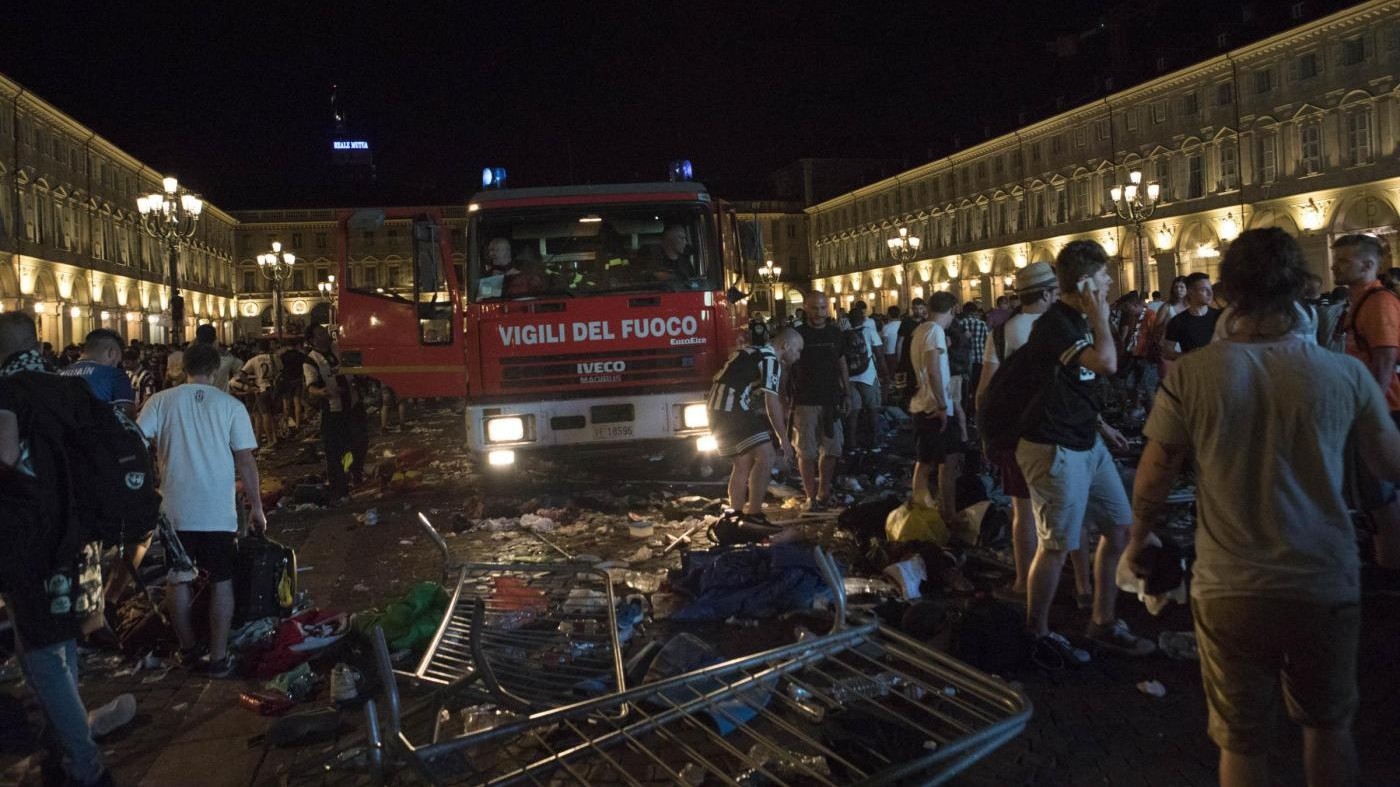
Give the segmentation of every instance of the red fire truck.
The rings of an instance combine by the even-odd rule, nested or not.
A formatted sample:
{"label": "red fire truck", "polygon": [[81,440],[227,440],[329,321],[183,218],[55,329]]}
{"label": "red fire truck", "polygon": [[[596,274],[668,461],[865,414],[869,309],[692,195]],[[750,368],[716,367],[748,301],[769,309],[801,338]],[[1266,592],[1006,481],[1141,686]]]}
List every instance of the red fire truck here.
{"label": "red fire truck", "polygon": [[[382,223],[410,222],[413,236],[412,284],[402,281],[395,290],[340,281],[341,345],[347,371],[375,376],[404,396],[466,396],[466,433],[470,449],[497,467],[513,465],[519,452],[613,447],[648,452],[658,445],[690,452],[712,450],[705,400],[710,382],[739,341],[749,320],[743,297],[746,246],[736,212],[693,181],[639,184],[486,190],[469,202],[462,269],[448,263],[451,253],[439,216],[425,211],[384,214]],[[358,232],[355,215],[343,219],[347,238]]]}

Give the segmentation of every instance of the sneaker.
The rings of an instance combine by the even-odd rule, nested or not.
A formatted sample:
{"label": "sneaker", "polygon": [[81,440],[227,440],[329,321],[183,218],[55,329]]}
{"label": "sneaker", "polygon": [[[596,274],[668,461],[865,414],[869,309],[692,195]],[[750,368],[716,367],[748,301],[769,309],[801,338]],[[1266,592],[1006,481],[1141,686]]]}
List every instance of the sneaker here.
{"label": "sneaker", "polygon": [[825,511],[828,505],[824,499],[814,498],[808,498],[803,507],[805,511],[815,513]]}
{"label": "sneaker", "polygon": [[1052,670],[1059,670],[1069,666],[1081,666],[1090,662],[1091,657],[1088,652],[1072,645],[1064,636],[1052,631],[1043,636],[1033,637],[1031,644],[1031,660],[1039,666]]}
{"label": "sneaker", "polygon": [[93,738],[100,738],[107,735],[132,721],[136,714],[137,703],[133,695],[128,693],[121,695],[107,704],[88,712],[88,721]]}
{"label": "sneaker", "polygon": [[1004,602],[1024,607],[1028,603],[1026,590],[1017,590],[1011,585],[1000,585],[993,589],[992,594],[994,598]]}
{"label": "sneaker", "polygon": [[1132,656],[1146,656],[1156,651],[1156,646],[1152,641],[1133,635],[1127,624],[1121,619],[1117,619],[1111,624],[1097,624],[1090,622],[1086,630],[1086,638],[1098,646],[1121,655]]}
{"label": "sneaker", "polygon": [[200,662],[200,672],[211,678],[226,678],[232,676],[235,672],[236,665],[232,656],[228,655],[219,660],[206,659]]}
{"label": "sneaker", "polygon": [[757,513],[747,513],[739,515],[739,519],[744,523],[756,525],[764,527],[775,527],[762,512]]}
{"label": "sneaker", "polygon": [[720,546],[727,546],[736,544],[761,542],[773,535],[782,531],[781,527],[769,524],[762,524],[727,512],[718,521],[711,525],[708,531],[709,540]]}

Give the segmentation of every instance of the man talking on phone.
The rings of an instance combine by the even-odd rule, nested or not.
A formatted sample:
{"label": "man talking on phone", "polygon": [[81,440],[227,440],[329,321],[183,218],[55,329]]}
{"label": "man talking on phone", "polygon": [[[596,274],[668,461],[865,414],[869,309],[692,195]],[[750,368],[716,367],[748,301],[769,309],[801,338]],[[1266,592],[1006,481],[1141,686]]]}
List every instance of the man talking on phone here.
{"label": "man talking on phone", "polygon": [[1027,625],[1037,663],[1085,663],[1090,655],[1049,629],[1049,613],[1068,554],[1080,544],[1082,528],[1089,527],[1100,536],[1095,559],[1092,616],[1085,637],[1096,646],[1122,655],[1143,656],[1155,650],[1152,642],[1135,636],[1116,615],[1117,588],[1113,578],[1133,517],[1127,494],[1108,449],[1126,449],[1124,436],[1101,420],[1094,390],[1099,375],[1112,376],[1117,370],[1117,354],[1109,321],[1107,254],[1096,241],[1074,241],[1063,247],[1055,263],[1061,295],[1035,324],[1022,350],[1036,360],[1035,379],[1047,381],[1028,406],[1015,457],[1029,487],[1039,543],[1029,571]]}

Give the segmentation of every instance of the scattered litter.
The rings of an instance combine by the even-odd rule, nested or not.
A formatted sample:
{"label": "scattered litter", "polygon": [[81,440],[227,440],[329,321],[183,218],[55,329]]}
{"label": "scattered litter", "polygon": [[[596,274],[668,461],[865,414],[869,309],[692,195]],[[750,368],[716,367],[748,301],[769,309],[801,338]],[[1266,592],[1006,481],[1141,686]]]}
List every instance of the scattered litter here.
{"label": "scattered litter", "polygon": [[521,516],[519,520],[520,527],[535,532],[542,532],[546,533],[555,531],[556,526],[553,520],[536,515],[527,513]]}
{"label": "scattered litter", "polygon": [[853,476],[843,476],[838,483],[838,488],[850,493],[860,493],[864,491],[863,487],[860,483],[858,479]]}
{"label": "scattered litter", "polygon": [[1161,682],[1154,680],[1143,681],[1136,684],[1137,689],[1143,693],[1158,698],[1164,697],[1166,693],[1166,688]]}
{"label": "scattered litter", "polygon": [[767,490],[769,494],[784,501],[798,498],[800,494],[796,489],[784,484],[774,483],[770,483]]}
{"label": "scattered litter", "polygon": [[313,566],[297,566],[297,572],[299,573],[313,571],[315,567]]}
{"label": "scattered litter", "polygon": [[356,592],[370,592],[370,587],[366,583],[360,582],[353,586],[352,590]]}
{"label": "scattered litter", "polygon": [[162,681],[170,671],[169,666],[157,672],[150,674],[142,680],[142,684],[153,684]]}
{"label": "scattered litter", "polygon": [[1191,631],[1182,632],[1164,631],[1159,635],[1158,644],[1159,649],[1169,657],[1175,660],[1188,660],[1199,661],[1199,652],[1195,632]]}
{"label": "scattered litter", "polygon": [[179,712],[183,711],[189,707],[189,702],[183,702],[170,707],[169,710],[173,712]]}
{"label": "scattered litter", "polygon": [[648,546],[642,546],[635,552],[626,558],[628,563],[637,563],[649,560],[653,557],[653,552]]}
{"label": "scattered litter", "polygon": [[649,538],[653,536],[654,532],[654,525],[649,521],[641,520],[629,522],[628,531],[631,538]]}
{"label": "scattered litter", "polygon": [[401,539],[399,542],[400,545],[411,546],[415,544],[415,541],[408,539]]}
{"label": "scattered litter", "polygon": [[502,532],[517,529],[520,525],[519,520],[506,517],[499,517],[484,520],[481,524],[485,529],[494,532]]}

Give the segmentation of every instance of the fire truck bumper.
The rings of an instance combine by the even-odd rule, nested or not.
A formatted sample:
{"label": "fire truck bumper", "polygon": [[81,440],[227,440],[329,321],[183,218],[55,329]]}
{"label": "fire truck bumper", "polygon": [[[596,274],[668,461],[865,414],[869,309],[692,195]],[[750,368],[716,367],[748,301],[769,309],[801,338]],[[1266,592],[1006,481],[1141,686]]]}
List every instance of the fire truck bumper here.
{"label": "fire truck bumper", "polygon": [[466,431],[469,449],[495,467],[513,466],[517,452],[606,448],[643,450],[643,444],[691,441],[696,452],[713,452],[716,446],[710,430],[704,392],[678,392],[636,396],[625,396],[473,406],[466,408]]}

